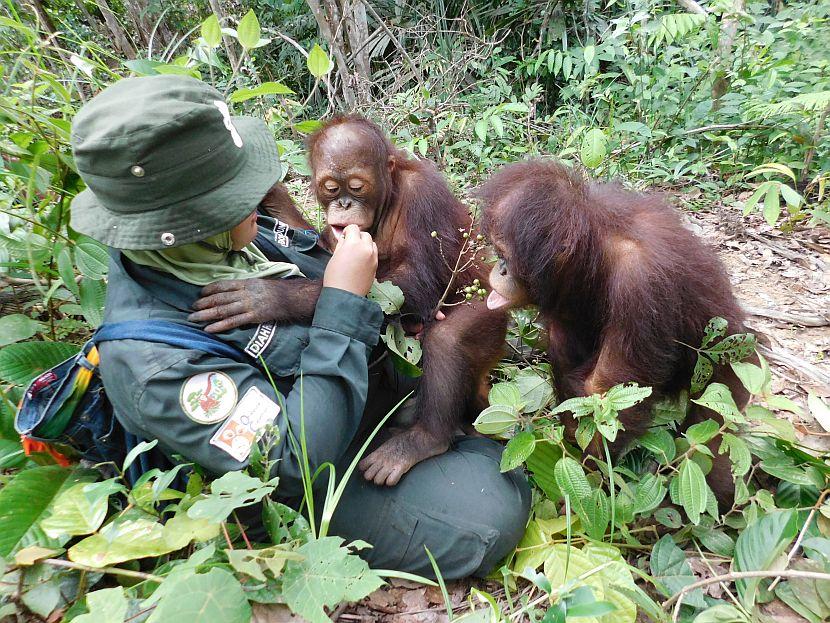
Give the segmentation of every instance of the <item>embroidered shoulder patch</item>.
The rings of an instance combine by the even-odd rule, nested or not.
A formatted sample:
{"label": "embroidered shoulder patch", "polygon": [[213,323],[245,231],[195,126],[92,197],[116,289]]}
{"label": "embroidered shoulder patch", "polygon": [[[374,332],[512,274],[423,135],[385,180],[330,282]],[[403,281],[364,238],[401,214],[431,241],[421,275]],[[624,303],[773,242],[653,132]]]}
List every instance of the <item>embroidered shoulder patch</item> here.
{"label": "embroidered shoulder patch", "polygon": [[209,442],[228,454],[241,463],[247,459],[258,436],[266,426],[272,423],[280,412],[280,407],[257,387],[253,386],[244,395],[237,405],[232,415],[216,432]]}
{"label": "embroidered shoulder patch", "polygon": [[276,331],[276,326],[274,322],[263,323],[258,325],[253,335],[244,350],[252,358],[257,359],[269,345]]}
{"label": "embroidered shoulder patch", "polygon": [[200,424],[213,424],[226,418],[233,410],[237,403],[237,389],[233,380],[226,374],[216,371],[211,371],[192,376],[183,384],[180,394],[180,405],[185,414],[192,420]]}
{"label": "embroidered shoulder patch", "polygon": [[273,231],[274,235],[274,239],[276,243],[283,247],[290,247],[290,240],[288,235],[289,225],[276,219]]}

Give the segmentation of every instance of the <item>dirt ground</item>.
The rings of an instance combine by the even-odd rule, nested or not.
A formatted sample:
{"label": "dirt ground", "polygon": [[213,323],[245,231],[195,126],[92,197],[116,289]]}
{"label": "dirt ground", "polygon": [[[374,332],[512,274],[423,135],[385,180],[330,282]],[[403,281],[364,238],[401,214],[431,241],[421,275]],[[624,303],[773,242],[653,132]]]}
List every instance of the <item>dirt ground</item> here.
{"label": "dirt ground", "polygon": [[[802,406],[803,414],[780,414],[790,418],[798,433],[802,444],[817,451],[830,451],[830,431],[824,430],[811,416],[807,407],[808,391],[830,400],[830,230],[825,228],[807,229],[784,233],[768,226],[760,216],[742,217],[738,207],[719,206],[715,211],[685,211],[689,227],[717,250],[729,273],[737,296],[747,312],[749,328],[762,338],[761,352],[769,361],[773,374],[773,390],[786,396]],[[341,623],[442,623],[449,620],[439,589],[402,581],[394,581],[358,603],[337,610],[331,618]],[[779,602],[764,606],[768,617],[782,623],[796,623],[804,620]],[[451,582],[448,588],[454,609],[464,610],[472,581]],[[253,618],[258,623],[300,620],[284,611],[263,608]],[[712,573],[700,560],[690,557],[689,561],[696,575],[704,577]],[[313,204],[307,194],[294,187],[292,193],[309,213]],[[497,583],[474,583],[498,598],[504,593]],[[697,196],[679,196],[678,203],[686,206],[696,203]],[[725,567],[714,571],[721,573],[728,571]]]}

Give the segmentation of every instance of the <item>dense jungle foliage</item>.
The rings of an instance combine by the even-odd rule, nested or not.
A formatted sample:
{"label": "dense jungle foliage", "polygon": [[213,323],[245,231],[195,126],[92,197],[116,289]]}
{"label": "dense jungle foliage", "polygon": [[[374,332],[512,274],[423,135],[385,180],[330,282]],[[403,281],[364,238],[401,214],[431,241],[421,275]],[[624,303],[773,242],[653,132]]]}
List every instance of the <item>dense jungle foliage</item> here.
{"label": "dense jungle foliage", "polygon": [[[380,123],[404,150],[436,162],[460,195],[500,165],[538,154],[571,161],[601,178],[620,177],[632,185],[682,191],[687,209],[717,209],[752,219],[759,212],[768,225],[787,233],[830,223],[826,186],[830,173],[830,4],[826,0],[766,1],[553,0],[371,0],[253,0],[249,2],[133,0],[5,0],[0,11],[0,314],[0,621],[148,622],[248,622],[255,604],[284,604],[311,622],[326,621],[339,603],[358,601],[399,573],[371,569],[356,555],[361,546],[328,534],[328,521],[343,489],[331,486],[319,521],[270,499],[280,486],[261,465],[210,482],[185,463],[168,472],[152,470],[131,488],[122,476],[147,443],[116,466],[61,465],[48,452],[25,453],[12,421],[28,382],[76,352],[102,320],[108,257],[104,247],[68,227],[72,199],[83,187],[68,147],[74,112],[104,87],[128,75],[188,74],[223,91],[236,113],[264,117],[278,142],[289,188],[319,226],[321,217],[303,191],[308,173],[302,139],[333,111],[356,109]],[[727,335],[722,321],[714,318],[697,350],[699,360],[688,399],[660,406],[653,429],[616,465],[605,445],[619,432],[617,413],[649,396],[651,389],[621,384],[605,394],[556,403],[533,309],[516,312],[509,340],[515,353],[495,370],[489,406],[476,421],[478,431],[506,440],[502,469],[525,466],[534,486],[534,506],[527,532],[515,553],[459,607],[448,606],[451,621],[633,622],[639,620],[723,623],[768,620],[758,606],[777,598],[811,623],[830,618],[830,457],[806,450],[783,412],[800,412],[804,407],[772,391],[770,366],[745,362],[756,346],[754,335]],[[738,498],[729,513],[720,514],[706,479],[715,438],[732,462]],[[731,365],[754,399],[743,412],[725,386],[709,382],[713,364]],[[599,432],[606,452],[592,457],[565,441],[556,415],[568,409],[581,421],[576,442],[584,447]],[[270,543],[251,543],[234,511],[261,502]],[[724,416],[676,432],[690,399]],[[686,553],[731,573],[698,581]],[[812,394],[807,404],[816,420],[830,426],[828,406]],[[392,339],[388,345],[410,357],[414,351]],[[190,474],[180,491],[172,486],[182,474]],[[712,583],[723,587],[718,598],[706,589]]]}

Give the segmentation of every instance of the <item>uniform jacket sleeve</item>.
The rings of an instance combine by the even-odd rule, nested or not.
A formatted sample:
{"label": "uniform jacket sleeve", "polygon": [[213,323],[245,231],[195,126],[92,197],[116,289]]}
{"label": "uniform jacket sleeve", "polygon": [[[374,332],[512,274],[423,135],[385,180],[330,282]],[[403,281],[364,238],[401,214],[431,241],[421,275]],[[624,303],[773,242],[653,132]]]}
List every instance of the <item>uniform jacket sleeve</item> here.
{"label": "uniform jacket sleeve", "polygon": [[[196,375],[217,371],[231,378],[239,402],[253,386],[283,407],[275,422],[281,436],[270,452],[274,471],[280,478],[278,490],[282,498],[302,495],[299,464],[294,445],[288,439],[289,426],[297,440],[303,427],[311,470],[328,461],[337,462],[344,454],[356,432],[365,406],[368,388],[368,357],[377,340],[383,314],[376,303],[342,290],[324,287],[319,299],[306,346],[301,353],[299,367],[292,387],[285,396],[277,395],[266,374],[255,366],[197,352],[141,342],[121,342],[105,369],[127,374],[131,367],[128,359],[142,358],[142,364],[131,368],[139,374],[133,379],[104,379],[108,393],[124,418],[145,437],[156,438],[169,454],[179,454],[216,474],[247,467],[248,459],[240,461],[209,441],[229,417],[206,425],[189,417],[182,402],[184,382]],[[134,407],[124,410],[125,403]],[[154,362],[148,366],[146,357]]]}

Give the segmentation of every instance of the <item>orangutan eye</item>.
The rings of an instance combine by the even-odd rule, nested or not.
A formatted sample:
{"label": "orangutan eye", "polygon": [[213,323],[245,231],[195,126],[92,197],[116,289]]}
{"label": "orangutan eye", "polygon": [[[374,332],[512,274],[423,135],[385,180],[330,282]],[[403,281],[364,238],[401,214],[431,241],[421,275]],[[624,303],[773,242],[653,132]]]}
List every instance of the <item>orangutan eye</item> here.
{"label": "orangutan eye", "polygon": [[330,194],[338,193],[339,188],[338,184],[334,181],[328,180],[323,183],[323,187],[326,192]]}
{"label": "orangutan eye", "polygon": [[357,193],[361,192],[364,188],[364,181],[357,179],[353,179],[349,181],[349,188],[351,192]]}

